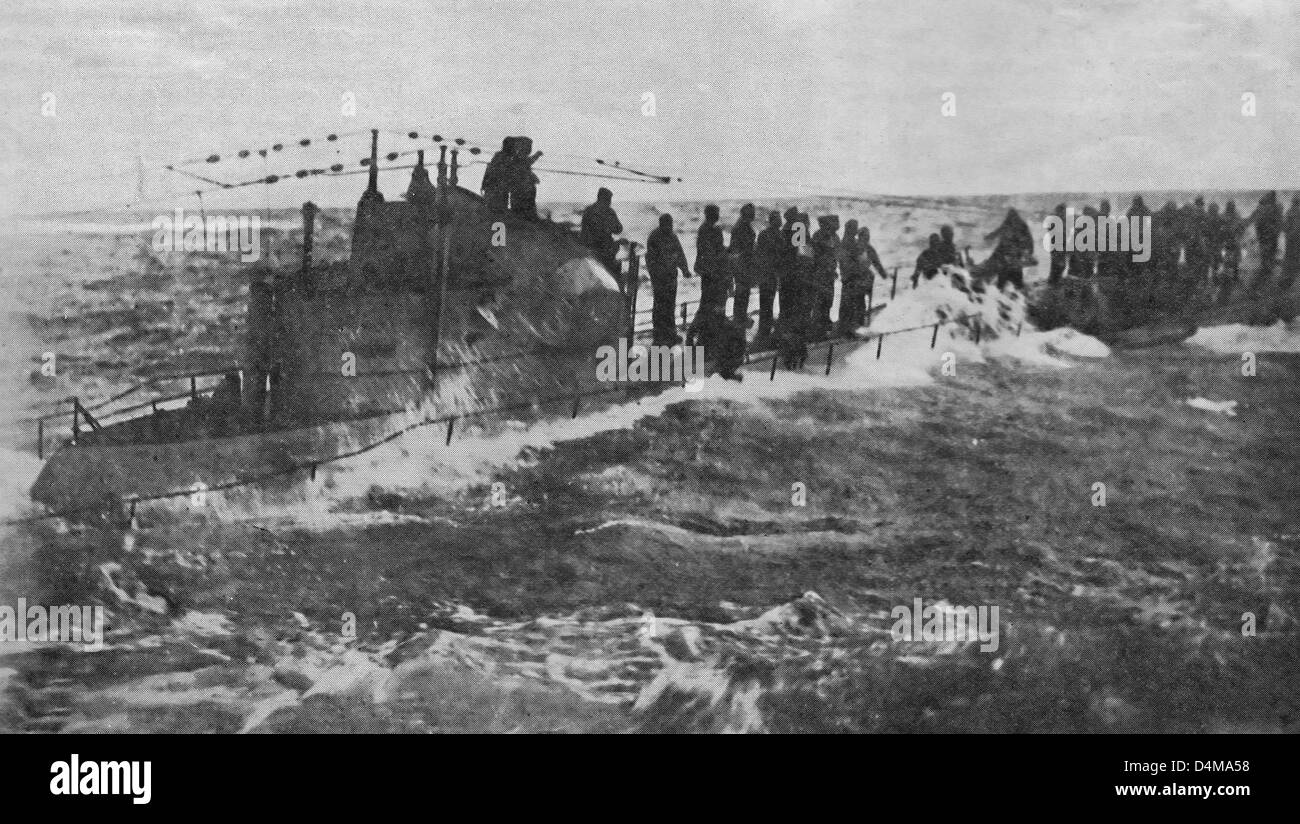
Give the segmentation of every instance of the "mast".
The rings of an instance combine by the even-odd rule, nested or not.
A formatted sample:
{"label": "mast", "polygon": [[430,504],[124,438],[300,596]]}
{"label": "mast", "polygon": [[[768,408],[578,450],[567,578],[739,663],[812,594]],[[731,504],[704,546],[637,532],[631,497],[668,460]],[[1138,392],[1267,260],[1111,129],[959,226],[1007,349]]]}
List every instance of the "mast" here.
{"label": "mast", "polygon": [[380,204],[384,203],[384,198],[378,187],[378,129],[372,129],[371,149],[368,164],[368,186],[358,201],[352,236],[351,255],[354,260],[365,260],[370,255],[374,240],[373,232],[378,223],[376,216]]}
{"label": "mast", "polygon": [[365,195],[373,195],[378,194],[377,177],[378,168],[377,170],[378,154],[377,149],[379,129],[372,129],[372,138],[369,167],[368,184]]}
{"label": "mast", "polygon": [[314,236],[315,218],[319,207],[307,200],[302,207],[303,236],[300,280],[308,290],[312,285],[312,263]]}

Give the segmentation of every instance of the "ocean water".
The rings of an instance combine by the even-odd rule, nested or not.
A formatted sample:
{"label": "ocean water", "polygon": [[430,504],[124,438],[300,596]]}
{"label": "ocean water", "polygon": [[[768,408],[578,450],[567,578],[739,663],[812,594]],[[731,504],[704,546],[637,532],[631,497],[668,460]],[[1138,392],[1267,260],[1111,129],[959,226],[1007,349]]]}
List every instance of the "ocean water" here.
{"label": "ocean water", "polygon": [[[968,313],[982,318],[978,344],[970,322],[910,332],[838,353],[827,375],[818,349],[798,375],[756,364],[740,383],[713,378],[701,386],[482,432],[423,429],[319,473],[306,499],[234,513],[226,521],[126,531],[41,523],[0,526],[0,603],[96,603],[110,610],[107,644],[97,653],[53,644],[0,643],[0,729],[16,731],[859,731],[1295,731],[1298,512],[1295,480],[1300,331],[1294,325],[1210,327],[1185,343],[1123,353],[1069,329],[1034,330],[1017,297],[972,295],[943,278],[900,291],[873,320],[872,330],[902,329]],[[0,254],[4,304],[1,509],[8,519],[30,513],[25,491],[38,470],[29,415],[60,396],[107,397],[141,376],[226,364],[238,346],[245,293],[239,268],[216,256],[152,254],[139,228],[96,219],[41,230],[8,230]],[[939,222],[953,222],[965,243],[997,226],[1005,201],[810,202],[810,211],[866,219],[887,264],[904,265]],[[897,638],[895,610],[919,600],[943,616],[960,607],[999,608],[997,648],[970,637]],[[688,241],[702,204],[626,206],[622,217],[634,236],[672,207]],[[346,214],[327,214],[317,256],[346,254]],[[276,254],[292,260],[297,238],[287,217],[269,236]],[[58,354],[59,376],[39,377],[40,354]],[[1257,375],[1240,374],[1243,351],[1258,354]]]}

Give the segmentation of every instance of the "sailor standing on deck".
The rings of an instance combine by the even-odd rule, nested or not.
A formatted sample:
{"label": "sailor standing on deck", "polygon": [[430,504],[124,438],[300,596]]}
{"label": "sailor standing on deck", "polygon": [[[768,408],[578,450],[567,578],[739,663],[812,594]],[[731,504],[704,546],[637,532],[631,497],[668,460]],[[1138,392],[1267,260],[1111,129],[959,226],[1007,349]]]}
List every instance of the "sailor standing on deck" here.
{"label": "sailor standing on deck", "polygon": [[[1149,272],[1153,261],[1153,257],[1143,262],[1133,261],[1133,254],[1125,254],[1125,267],[1129,278],[1134,280],[1141,284],[1145,284],[1148,280]],[[1137,217],[1139,226],[1150,221],[1151,213],[1147,207],[1141,195],[1137,195],[1133,198],[1126,215],[1130,220],[1130,228],[1134,225],[1132,219]]]}
{"label": "sailor standing on deck", "polygon": [[[870,242],[870,233],[869,228],[864,226],[859,230],[858,241],[860,252],[860,258],[863,264],[866,277],[865,287],[868,297],[873,293],[874,283],[876,272],[883,280],[888,277],[875,248]],[[863,323],[867,322],[864,315]]]}
{"label": "sailor standing on deck", "polygon": [[940,233],[941,240],[939,250],[941,263],[948,265],[961,265],[961,259],[955,244],[953,226],[944,224],[941,228]]}
{"label": "sailor standing on deck", "polygon": [[[1176,283],[1180,250],[1180,223],[1178,211],[1174,201],[1168,200],[1164,206],[1153,215],[1152,226],[1152,282],[1171,284]],[[1073,258],[1071,264],[1073,272]]]}
{"label": "sailor standing on deck", "polygon": [[767,228],[758,234],[754,261],[759,301],[759,323],[754,343],[755,349],[767,345],[774,329],[773,303],[780,281],[784,265],[784,244],[781,215],[773,210],[769,215]]}
{"label": "sailor standing on deck", "polygon": [[1281,209],[1277,202],[1276,192],[1269,192],[1261,198],[1258,206],[1246,223],[1254,223],[1261,257],[1260,269],[1254,284],[1256,289],[1270,277],[1275,263],[1279,234],[1283,217]]}
{"label": "sailor standing on deck", "polygon": [[1217,203],[1211,202],[1207,208],[1204,229],[1204,242],[1211,281],[1217,278],[1222,260],[1222,236],[1224,229],[1224,222]]}
{"label": "sailor standing on deck", "polygon": [[650,233],[646,243],[645,260],[651,281],[653,296],[652,320],[653,324],[653,344],[671,346],[682,342],[676,331],[675,313],[678,270],[685,277],[692,277],[683,248],[673,228],[673,217],[669,214],[664,214],[659,217],[658,227]]}
{"label": "sailor standing on deck", "polygon": [[[1127,260],[1130,255],[1124,249],[1108,249],[1098,252],[1097,274],[1099,278],[1112,278],[1118,280],[1124,278],[1127,274]],[[1110,201],[1103,198],[1099,203],[1097,232],[1099,239],[1102,234],[1109,234],[1107,226],[1112,219]]]}
{"label": "sailor standing on deck", "polygon": [[583,244],[594,253],[596,258],[614,277],[622,290],[623,282],[621,268],[617,260],[618,243],[613,236],[623,233],[623,227],[612,207],[612,193],[609,189],[602,187],[598,189],[596,202],[583,209],[581,220],[580,239]]}
{"label": "sailor standing on deck", "polygon": [[1285,292],[1289,290],[1300,272],[1300,195],[1296,195],[1292,200],[1284,219],[1285,244],[1281,278],[1278,284],[1278,292]]}
{"label": "sailor standing on deck", "polygon": [[1207,280],[1209,261],[1207,245],[1207,216],[1204,205],[1204,197],[1197,196],[1191,204],[1187,204],[1179,211],[1182,219],[1181,231],[1186,267],[1183,286],[1189,296]]}
{"label": "sailor standing on deck", "polygon": [[[1050,252],[1050,263],[1048,283],[1053,286],[1060,281],[1066,271],[1069,253],[1063,248],[1059,249],[1054,245]],[[1067,227],[1065,223],[1067,216],[1065,203],[1059,203],[1053,213],[1058,219],[1064,231],[1070,231],[1072,227]]]}
{"label": "sailor standing on deck", "polygon": [[755,207],[751,202],[741,206],[740,216],[732,231],[728,251],[728,265],[731,271],[731,279],[734,284],[733,319],[745,328],[749,326],[748,308],[751,290],[754,283],[754,260],[756,237],[751,224],[755,216]]}
{"label": "sailor standing on deck", "polygon": [[1222,299],[1226,299],[1232,287],[1234,277],[1228,266],[1226,252],[1236,231],[1235,227],[1239,222],[1235,214],[1220,214],[1217,203],[1211,203],[1206,214],[1205,240],[1209,262],[1210,280],[1215,290],[1219,291]]}
{"label": "sailor standing on deck", "polygon": [[502,142],[502,148],[492,157],[485,170],[481,186],[483,196],[489,207],[495,210],[504,212],[508,209],[511,186],[511,181],[514,175],[515,151],[513,137],[505,137]]}
{"label": "sailor standing on deck", "polygon": [[1081,242],[1081,235],[1085,235],[1088,225],[1096,226],[1097,211],[1091,206],[1086,206],[1082,212],[1086,220],[1074,227],[1075,234],[1074,251],[1070,253],[1068,266],[1071,276],[1081,278],[1090,279],[1095,276],[1097,260],[1094,244],[1088,244],[1087,250],[1083,249],[1085,244]]}
{"label": "sailor standing on deck", "polygon": [[816,339],[822,339],[832,331],[831,310],[835,296],[835,286],[838,270],[840,240],[838,234],[840,223],[837,214],[818,217],[819,228],[812,238],[814,269],[814,299],[811,318],[811,335]]}
{"label": "sailor standing on deck", "polygon": [[722,230],[717,224],[720,216],[719,207],[710,203],[704,209],[704,221],[697,232],[695,270],[701,279],[701,294],[698,311],[703,311],[708,308],[725,306],[729,285],[726,279],[726,259],[725,242]]}
{"label": "sailor standing on deck", "polygon": [[532,142],[530,138],[521,136],[513,138],[515,153],[510,176],[511,210],[516,214],[528,220],[537,220],[538,216],[536,207],[537,185],[539,180],[532,170],[532,166],[542,155],[542,151],[532,152]]}
{"label": "sailor standing on deck", "polygon": [[811,240],[810,217],[792,207],[786,212],[787,226],[783,231],[787,244],[788,268],[781,286],[780,299],[780,314],[778,322],[779,350],[788,369],[801,368],[807,357],[807,343],[813,303],[811,292],[815,270]]}
{"label": "sailor standing on deck", "polygon": [[789,207],[784,214],[782,261],[779,286],[779,312],[782,319],[795,308],[798,302],[798,259],[799,243],[808,241],[807,236],[799,237],[798,211],[796,207]]}
{"label": "sailor standing on deck", "polygon": [[1235,283],[1239,281],[1239,269],[1241,257],[1240,236],[1243,230],[1243,222],[1237,211],[1234,200],[1228,200],[1221,218],[1220,250],[1222,262],[1222,276],[1224,281],[1228,283]]}
{"label": "sailor standing on deck", "polygon": [[844,235],[839,248],[839,262],[841,281],[841,290],[839,310],[837,321],[837,333],[841,336],[850,336],[862,323],[865,317],[866,273],[861,249],[858,240],[859,231],[857,220],[850,219],[844,225]]}
{"label": "sailor standing on deck", "polygon": [[992,232],[985,236],[986,243],[997,239],[998,243],[991,257],[997,276],[997,286],[1000,290],[1007,282],[1011,282],[1021,290],[1024,291],[1023,272],[1023,264],[1025,259],[1032,256],[1035,241],[1031,231],[1016,209],[1010,207],[1002,224]]}

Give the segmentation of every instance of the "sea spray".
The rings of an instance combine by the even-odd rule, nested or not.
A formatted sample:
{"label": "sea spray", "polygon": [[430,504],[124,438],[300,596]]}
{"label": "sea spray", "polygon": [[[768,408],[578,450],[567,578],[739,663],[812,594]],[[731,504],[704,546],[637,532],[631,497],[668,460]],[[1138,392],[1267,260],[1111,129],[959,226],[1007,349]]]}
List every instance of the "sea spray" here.
{"label": "sea spray", "polygon": [[1245,352],[1300,352],[1300,318],[1287,323],[1279,320],[1271,326],[1265,327],[1232,324],[1203,328],[1185,342],[1222,354],[1239,354]]}
{"label": "sea spray", "polygon": [[[1035,335],[1024,317],[1024,301],[1017,295],[972,290],[965,270],[953,269],[951,276],[941,276],[908,289],[877,314],[869,331],[880,332],[925,326],[888,336],[879,359],[874,344],[856,346],[828,375],[813,367],[801,372],[780,371],[773,381],[754,373],[742,383],[714,376],[626,402],[600,406],[575,418],[563,414],[531,421],[500,420],[492,429],[459,426],[451,443],[446,443],[443,426],[421,426],[370,452],[320,467],[311,488],[289,501],[250,494],[247,515],[284,519],[308,528],[330,528],[340,523],[332,511],[377,491],[453,497],[476,485],[490,481],[502,469],[524,465],[537,450],[607,432],[630,429],[643,419],[662,414],[669,406],[686,401],[753,403],[787,399],[803,392],[922,386],[932,383],[943,353],[952,352],[964,363],[982,363],[985,349],[996,352],[1021,333]],[[939,345],[931,348],[932,326],[939,318],[965,319],[940,326]],[[981,345],[975,345],[975,319],[982,325]]]}

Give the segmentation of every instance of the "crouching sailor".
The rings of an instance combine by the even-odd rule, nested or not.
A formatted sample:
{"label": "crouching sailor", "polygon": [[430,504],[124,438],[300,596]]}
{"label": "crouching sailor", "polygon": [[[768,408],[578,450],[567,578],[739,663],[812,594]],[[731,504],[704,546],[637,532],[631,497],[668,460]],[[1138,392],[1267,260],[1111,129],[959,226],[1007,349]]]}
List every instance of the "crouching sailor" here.
{"label": "crouching sailor", "polygon": [[698,311],[688,331],[686,341],[688,347],[698,346],[703,348],[706,375],[716,373],[729,380],[741,381],[744,377],[735,371],[743,364],[746,346],[746,325],[735,319],[728,318],[722,306],[711,305]]}

